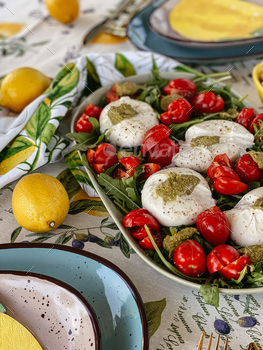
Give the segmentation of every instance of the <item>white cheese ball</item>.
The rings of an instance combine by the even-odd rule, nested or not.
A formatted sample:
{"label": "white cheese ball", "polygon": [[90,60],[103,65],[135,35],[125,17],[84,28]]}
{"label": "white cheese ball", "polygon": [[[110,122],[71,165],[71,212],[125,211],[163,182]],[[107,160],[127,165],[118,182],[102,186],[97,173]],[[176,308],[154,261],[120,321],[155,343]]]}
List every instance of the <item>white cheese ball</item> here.
{"label": "white cheese ball", "polygon": [[[107,129],[106,135],[106,139],[111,143],[118,146],[123,147],[135,147],[140,146],[148,130],[149,130],[154,126],[160,124],[156,113],[153,109],[148,103],[140,101],[134,100],[127,96],[125,96],[116,101],[112,102],[105,107],[102,111],[100,117],[100,132],[102,133]],[[123,120],[117,124],[113,125],[108,115],[111,106],[115,106],[116,107],[122,104],[127,104],[131,106],[137,113],[135,116],[128,119]]]}
{"label": "white cheese ball", "polygon": [[253,208],[256,202],[259,198],[263,198],[263,187],[260,187],[253,190],[246,194],[236,205],[233,209],[224,212],[228,219],[230,224],[230,238],[237,244],[244,247],[251,245],[263,244],[263,210],[259,208]]}
{"label": "white cheese ball", "polygon": [[[207,182],[202,175],[191,169],[185,168],[168,168],[155,173],[148,178],[142,190],[142,200],[143,208],[147,209],[159,222],[162,226],[168,226],[191,225],[195,223],[198,215],[205,210],[215,205],[215,201],[212,196],[209,186]],[[170,201],[166,201],[160,196],[156,192],[157,187],[171,176],[171,172],[180,175],[190,175],[198,178],[200,181],[191,192],[190,194],[176,195],[175,200]]]}
{"label": "white cheese ball", "polygon": [[[240,156],[245,153],[246,148],[251,147],[254,142],[254,136],[245,128],[239,124],[231,121],[223,120],[209,120],[192,126],[186,131],[185,138],[185,142],[181,141],[179,142],[180,146],[179,151],[173,158],[172,164],[181,167],[187,167],[205,173],[215,157],[220,154],[226,153],[232,162],[236,160]],[[208,137],[215,136],[219,136],[219,143],[207,146],[192,147],[190,142],[194,139],[203,136]]]}

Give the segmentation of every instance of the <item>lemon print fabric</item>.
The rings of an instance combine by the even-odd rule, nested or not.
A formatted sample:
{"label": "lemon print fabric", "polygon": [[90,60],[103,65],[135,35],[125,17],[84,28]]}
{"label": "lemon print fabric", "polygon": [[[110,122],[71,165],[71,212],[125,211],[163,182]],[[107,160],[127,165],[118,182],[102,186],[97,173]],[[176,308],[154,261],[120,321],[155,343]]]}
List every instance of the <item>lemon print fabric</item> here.
{"label": "lemon print fabric", "polygon": [[4,23],[0,23],[0,38],[5,38],[3,39],[9,38],[20,32],[25,26],[26,25],[22,23],[8,22],[2,22]]}
{"label": "lemon print fabric", "polygon": [[263,30],[263,7],[259,6],[247,1],[237,0],[197,0],[181,0],[173,9],[169,15],[169,23],[172,29],[181,35],[191,40],[204,41],[212,41],[229,40],[249,38],[256,36]]}
{"label": "lemon print fabric", "polygon": [[70,204],[68,195],[65,189],[59,180],[49,175],[36,173],[34,174],[26,175],[18,182],[14,189],[12,197],[12,205],[13,213],[18,223],[23,227],[29,231],[40,233],[47,232],[58,227],[65,219],[68,213]]}
{"label": "lemon print fabric", "polygon": [[35,338],[24,326],[17,321],[11,317],[3,313],[0,313],[0,350],[17,350],[15,349],[23,350],[42,350],[42,348]]}
{"label": "lemon print fabric", "polygon": [[0,89],[0,105],[9,109],[15,112],[21,112],[26,106],[40,95],[47,89],[51,82],[51,79],[39,71],[33,68],[27,67],[21,67],[9,73],[2,81]]}
{"label": "lemon print fabric", "polygon": [[51,16],[60,22],[65,24],[73,22],[78,16],[79,12],[79,4],[78,0],[45,0],[45,3],[48,10]]}

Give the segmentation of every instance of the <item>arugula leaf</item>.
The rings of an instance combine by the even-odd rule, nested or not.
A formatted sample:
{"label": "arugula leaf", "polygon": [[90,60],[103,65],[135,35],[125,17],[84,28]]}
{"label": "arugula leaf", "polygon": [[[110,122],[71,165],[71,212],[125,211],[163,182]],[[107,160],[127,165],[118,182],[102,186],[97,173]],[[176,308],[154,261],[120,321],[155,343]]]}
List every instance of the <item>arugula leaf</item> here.
{"label": "arugula leaf", "polygon": [[102,134],[100,134],[100,125],[97,119],[90,116],[89,120],[91,123],[93,127],[91,132],[89,133],[85,132],[81,132],[67,133],[66,136],[70,139],[76,142],[76,145],[72,146],[70,150],[72,151],[75,150],[86,151],[90,148],[94,147],[98,144],[103,142],[105,138],[105,132]]}
{"label": "arugula leaf", "polygon": [[127,192],[124,184],[122,180],[120,179],[114,179],[110,176],[104,173],[100,173],[97,178],[99,183],[102,187],[103,188],[105,193],[115,199],[123,201],[126,204],[127,208],[131,210],[140,208],[140,206],[132,200],[129,196]]}
{"label": "arugula leaf", "polygon": [[217,285],[209,284],[205,284],[200,287],[200,292],[202,296],[206,303],[216,307],[220,306],[219,305],[219,289]]}

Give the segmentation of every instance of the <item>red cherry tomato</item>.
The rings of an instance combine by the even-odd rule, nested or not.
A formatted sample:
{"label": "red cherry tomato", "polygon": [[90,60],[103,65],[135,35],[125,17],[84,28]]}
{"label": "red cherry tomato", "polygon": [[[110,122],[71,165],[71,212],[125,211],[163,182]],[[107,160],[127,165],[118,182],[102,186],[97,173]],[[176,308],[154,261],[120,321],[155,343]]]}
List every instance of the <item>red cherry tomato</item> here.
{"label": "red cherry tomato", "polygon": [[123,219],[123,226],[125,227],[129,227],[129,228],[137,226],[142,226],[147,225],[151,230],[155,231],[159,231],[160,227],[158,221],[150,214],[148,210],[139,208],[141,209],[135,209],[126,214]]}
{"label": "red cherry tomato", "polygon": [[90,148],[89,150],[88,148],[87,154],[87,158],[88,162],[92,165],[94,160],[95,152],[95,150],[94,150]]}
{"label": "red cherry tomato", "polygon": [[219,245],[218,245],[208,254],[207,259],[207,268],[209,272],[209,273],[213,273],[217,271],[219,271],[225,266],[226,266],[234,261],[240,257],[240,255],[238,251],[233,247],[229,245],[223,244]]}
{"label": "red cherry tomato", "polygon": [[102,143],[97,146],[95,150],[91,149],[88,149],[87,154],[87,159],[88,161],[97,173],[105,172],[106,170],[118,162],[118,160],[115,147],[107,143]]}
{"label": "red cherry tomato", "polygon": [[161,114],[160,117],[161,122],[165,124],[166,125],[175,124],[179,124],[185,122],[189,120],[193,109],[191,105],[186,99],[182,98],[178,98],[170,103],[167,108],[167,111]]}
{"label": "red cherry tomato", "polygon": [[227,154],[226,153],[218,155],[214,158],[213,163],[217,163],[218,165],[222,165],[226,166],[230,168],[232,167],[231,162]]}
{"label": "red cherry tomato", "polygon": [[214,246],[225,243],[229,236],[230,230],[230,225],[227,218],[223,212],[216,206],[215,206],[206,210],[198,215],[196,221],[196,225],[198,230],[201,234],[206,240],[208,242]]}
{"label": "red cherry tomato", "polygon": [[219,166],[213,165],[211,165],[207,170],[207,174],[209,178],[213,181],[214,181],[218,178],[223,177],[235,179],[235,180],[240,181],[240,179],[237,173],[232,169],[226,166],[222,165],[217,165]]}
{"label": "red cherry tomato", "polygon": [[234,247],[224,244],[222,244],[217,246],[208,254],[207,259],[207,269],[211,274],[218,271],[220,273],[227,279],[235,278],[236,280],[239,276],[239,272],[241,272],[246,265],[250,264],[250,259],[246,254],[241,257],[238,251]]}
{"label": "red cherry tomato", "polygon": [[92,131],[93,127],[93,125],[88,121],[89,117],[87,115],[83,114],[82,115],[78,120],[75,126],[75,131],[78,132],[85,132],[90,133]]}
{"label": "red cherry tomato", "polygon": [[147,226],[155,241],[158,247],[160,247],[162,243],[162,238],[159,232],[160,228],[158,221],[145,209],[135,209],[130,212],[124,216],[123,221],[123,226],[129,228],[132,236],[139,241],[139,245],[146,249],[154,249],[154,248],[145,229],[144,225],[148,225]]}
{"label": "red cherry tomato", "polygon": [[162,140],[167,138],[171,133],[171,129],[170,129],[166,126],[162,124],[158,124],[150,129],[146,134],[142,142],[141,147],[141,151],[142,155],[144,155]]}
{"label": "red cherry tomato", "polygon": [[173,261],[176,268],[183,273],[188,276],[195,277],[199,276],[206,271],[206,259],[204,251],[201,245],[197,242],[193,240],[188,239],[177,246],[174,252],[173,257]]}
{"label": "red cherry tomato", "polygon": [[250,262],[250,257],[246,254],[245,254],[233,262],[226,266],[220,270],[220,274],[228,280],[232,279],[237,279],[240,277],[240,273],[247,265],[247,273],[249,270],[249,265],[251,261]]}
{"label": "red cherry tomato", "polygon": [[224,101],[220,95],[216,96],[213,92],[209,91],[205,92],[203,92],[198,94],[194,96],[191,102],[194,108],[194,112],[197,114],[209,113],[213,113],[220,112],[224,107]]}
{"label": "red cherry tomato", "polygon": [[[153,245],[150,240],[149,236],[146,237],[138,242],[141,247],[148,250],[153,250],[155,249]],[[152,234],[152,236],[157,246],[160,247],[162,244],[162,239],[160,234],[158,233],[156,234]]]}
{"label": "red cherry tomato", "polygon": [[232,195],[241,193],[247,189],[247,184],[243,183],[240,181],[234,179],[223,177],[217,178],[213,185],[216,192],[227,195]]}
{"label": "red cherry tomato", "polygon": [[253,159],[250,154],[245,154],[238,159],[234,168],[236,172],[240,177],[241,180],[247,183],[254,181],[258,181],[260,179],[261,175],[261,171],[258,166],[258,165]]}
{"label": "red cherry tomato", "polygon": [[152,174],[160,170],[161,166],[159,164],[151,163],[147,163],[143,164],[143,165],[145,172],[141,174],[141,178],[145,179],[149,178]]}
{"label": "red cherry tomato", "polygon": [[175,79],[170,81],[168,85],[164,87],[164,93],[166,93],[168,95],[172,93],[176,93],[182,96],[188,100],[190,100],[196,93],[196,86],[194,82],[192,80],[183,78],[178,78],[180,79]]}
{"label": "red cherry tomato", "polygon": [[103,108],[101,108],[97,106],[93,106],[93,104],[89,104],[86,108],[84,114],[90,117],[96,118],[98,121],[101,113],[102,109]]}
{"label": "red cherry tomato", "polygon": [[133,156],[126,156],[128,157],[123,157],[119,159],[119,161],[125,168],[129,178],[133,176],[135,171],[134,169],[139,165],[139,159]]}
{"label": "red cherry tomato", "polygon": [[236,122],[243,126],[247,129],[248,129],[251,123],[255,116],[254,113],[254,109],[252,108],[243,108],[239,113],[236,118],[235,121]]}
{"label": "red cherry tomato", "polygon": [[159,164],[162,168],[163,167],[170,165],[172,161],[174,154],[178,153],[179,149],[179,145],[170,139],[166,138],[161,141],[154,147],[148,152],[148,162],[153,163]]}
{"label": "red cherry tomato", "polygon": [[116,92],[112,91],[108,91],[106,94],[107,103],[110,103],[118,100],[119,98],[118,94]]}
{"label": "red cherry tomato", "polygon": [[259,113],[261,114],[256,115],[253,120],[252,120],[250,125],[249,127],[249,131],[253,134],[255,134],[254,126],[256,126],[258,129],[259,125],[259,121],[263,121],[263,113]]}

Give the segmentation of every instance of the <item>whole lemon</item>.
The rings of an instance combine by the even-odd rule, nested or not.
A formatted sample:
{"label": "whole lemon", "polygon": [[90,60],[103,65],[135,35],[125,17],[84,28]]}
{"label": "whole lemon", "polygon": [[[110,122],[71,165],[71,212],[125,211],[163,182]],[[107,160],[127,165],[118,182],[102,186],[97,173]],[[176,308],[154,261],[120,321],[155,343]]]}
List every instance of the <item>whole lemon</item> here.
{"label": "whole lemon", "polygon": [[22,67],[15,70],[6,75],[2,82],[0,89],[0,104],[2,107],[6,107],[15,112],[20,112],[31,102],[45,91],[51,83],[51,79],[39,71],[33,68],[26,67]]}
{"label": "whole lemon", "polygon": [[79,4],[78,0],[44,0],[50,15],[54,18],[60,22],[64,23],[64,24],[73,22],[78,16],[79,12]]}
{"label": "whole lemon", "polygon": [[12,197],[12,207],[15,218],[20,225],[26,229],[33,232],[42,233],[49,231],[58,227],[65,219],[68,213],[70,204],[68,195],[64,187],[60,181],[49,175],[37,173],[26,175],[17,183],[14,189]]}

